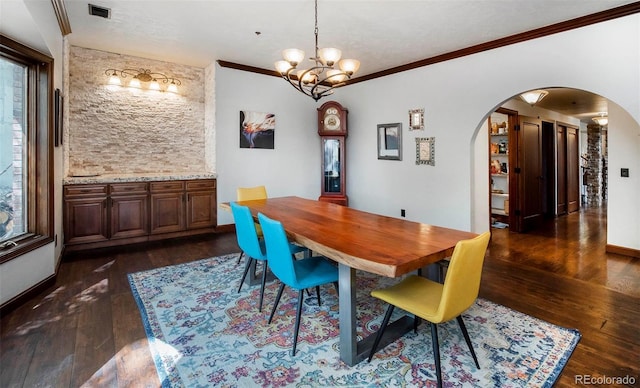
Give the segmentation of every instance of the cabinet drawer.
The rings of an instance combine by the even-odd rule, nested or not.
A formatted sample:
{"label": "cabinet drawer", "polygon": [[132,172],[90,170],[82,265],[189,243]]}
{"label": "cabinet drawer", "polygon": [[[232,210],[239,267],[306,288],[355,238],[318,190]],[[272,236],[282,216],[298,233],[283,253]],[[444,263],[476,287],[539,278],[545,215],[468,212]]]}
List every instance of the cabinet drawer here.
{"label": "cabinet drawer", "polygon": [[184,191],[184,182],[180,181],[160,181],[158,182],[151,182],[150,185],[151,192],[167,192]]}
{"label": "cabinet drawer", "polygon": [[107,194],[107,185],[71,185],[67,186],[64,186],[64,197],[76,197],[99,196],[103,196]]}
{"label": "cabinet drawer", "polygon": [[216,188],[216,180],[195,180],[191,181],[186,181],[188,191],[195,190],[211,190]]}
{"label": "cabinet drawer", "polygon": [[147,193],[147,182],[136,182],[134,183],[122,183],[110,184],[110,193],[116,195],[124,194],[141,193]]}

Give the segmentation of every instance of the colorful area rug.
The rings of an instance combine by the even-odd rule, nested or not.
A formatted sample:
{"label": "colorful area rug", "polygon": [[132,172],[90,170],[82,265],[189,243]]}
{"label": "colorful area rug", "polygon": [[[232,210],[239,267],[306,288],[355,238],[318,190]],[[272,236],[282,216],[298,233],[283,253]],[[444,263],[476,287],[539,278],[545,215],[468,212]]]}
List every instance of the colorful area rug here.
{"label": "colorful area rug", "polygon": [[[290,354],[297,293],[290,290],[284,294],[272,323],[267,323],[278,286],[275,281],[266,287],[263,313],[258,312],[259,286],[244,285],[240,293],[236,293],[243,265],[237,263],[237,254],[212,258],[130,274],[129,280],[133,294],[140,309],[153,357],[162,385],[166,387],[280,387],[285,386],[308,387],[420,387],[436,385],[430,331],[426,323],[420,326],[417,334],[410,332],[377,353],[371,363],[365,361],[351,367],[339,361],[338,328],[338,301],[334,286],[321,287],[322,305],[318,306],[314,291],[311,296],[305,295],[297,352],[294,358]],[[479,300],[463,315],[482,369],[477,369],[455,320],[439,325],[439,335],[444,385],[449,386],[480,387],[551,387],[559,375],[580,338],[578,331],[559,327],[486,300]],[[357,272],[358,335],[367,335],[379,328],[386,307],[368,294],[372,289],[390,284],[398,280]]]}

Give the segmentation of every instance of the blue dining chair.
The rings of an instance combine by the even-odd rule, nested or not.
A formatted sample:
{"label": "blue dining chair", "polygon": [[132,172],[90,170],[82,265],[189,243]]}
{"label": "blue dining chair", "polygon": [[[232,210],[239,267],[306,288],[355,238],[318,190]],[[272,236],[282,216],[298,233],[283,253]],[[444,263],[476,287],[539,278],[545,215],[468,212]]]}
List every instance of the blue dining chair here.
{"label": "blue dining chair", "polygon": [[[259,311],[261,312],[263,301],[264,291],[268,269],[266,252],[264,240],[259,238],[255,228],[255,224],[249,208],[245,206],[239,205],[232,201],[230,204],[235,223],[237,242],[242,252],[240,256],[245,255],[247,258],[242,277],[238,289],[239,293],[253,262],[263,261],[263,266],[259,304]],[[293,244],[289,244],[289,250],[291,257],[296,253],[304,251],[306,248]]]}
{"label": "blue dining chair", "polygon": [[258,218],[263,231],[267,249],[267,256],[271,270],[281,283],[268,322],[271,323],[285,286],[286,285],[298,291],[298,298],[293,344],[291,355],[295,355],[299,330],[304,290],[310,288],[316,288],[317,298],[320,305],[319,285],[333,283],[338,290],[338,268],[322,256],[309,257],[302,260],[294,260],[289,252],[289,242],[282,223],[271,219],[259,212]]}

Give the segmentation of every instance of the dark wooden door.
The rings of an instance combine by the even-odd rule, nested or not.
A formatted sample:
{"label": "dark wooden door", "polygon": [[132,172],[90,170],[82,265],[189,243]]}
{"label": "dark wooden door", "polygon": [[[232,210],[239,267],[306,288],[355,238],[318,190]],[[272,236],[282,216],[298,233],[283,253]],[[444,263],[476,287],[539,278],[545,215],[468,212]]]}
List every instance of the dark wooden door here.
{"label": "dark wooden door", "polygon": [[534,229],[541,223],[543,215],[543,191],[542,150],[542,125],[541,120],[529,117],[520,116],[520,121],[518,145],[518,158],[516,174],[518,181],[519,206],[517,214],[518,222],[519,232],[525,232],[529,230]]}
{"label": "dark wooden door", "polygon": [[567,208],[568,212],[574,212],[580,209],[580,204],[579,170],[579,133],[578,128],[567,127],[566,157],[567,171]]}
{"label": "dark wooden door", "polygon": [[566,214],[567,210],[567,164],[566,166],[567,158],[567,139],[566,126],[562,125],[558,125],[556,134],[557,156],[557,166],[556,170],[557,178],[557,189],[556,198],[557,202],[556,207],[556,214],[561,215]]}

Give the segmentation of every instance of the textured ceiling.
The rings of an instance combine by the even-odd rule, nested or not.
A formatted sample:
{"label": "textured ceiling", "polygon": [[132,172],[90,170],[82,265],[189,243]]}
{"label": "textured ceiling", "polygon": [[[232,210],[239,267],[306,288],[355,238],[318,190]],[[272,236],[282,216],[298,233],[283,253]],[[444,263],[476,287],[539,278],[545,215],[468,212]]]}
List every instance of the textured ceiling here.
{"label": "textured ceiling", "polygon": [[[273,71],[273,63],[280,59],[282,49],[293,47],[305,50],[307,58],[314,53],[314,2],[310,0],[154,0],[62,0],[65,6],[72,32],[68,37],[70,44],[88,48],[201,67],[205,67],[219,60]],[[319,47],[340,47],[344,58],[356,58],[362,62],[356,78],[510,36],[629,4],[635,1],[605,0],[392,0],[381,1],[360,0],[318,0]],[[596,112],[606,111],[606,100],[589,93],[571,90],[554,90],[538,106],[587,120]],[[42,0],[2,0],[2,11],[27,4],[31,12],[51,12],[51,2]],[[18,19],[4,17],[0,26],[1,32],[25,30]],[[111,9],[111,17],[106,19],[88,14],[89,3]]]}
{"label": "textured ceiling", "polygon": [[[308,57],[314,53],[314,1],[308,0],[266,1],[175,0],[169,1],[129,0],[64,0],[72,31],[69,40],[72,45],[203,67],[220,60],[272,70],[274,62],[280,59],[282,49],[293,47],[304,49]],[[365,75],[442,54],[616,7],[634,1],[602,0],[439,0],[416,1],[318,0],[319,47],[340,47],[345,58],[358,58],[362,64],[358,75]],[[89,15],[87,6],[91,3],[111,9],[111,19],[106,19]]]}

